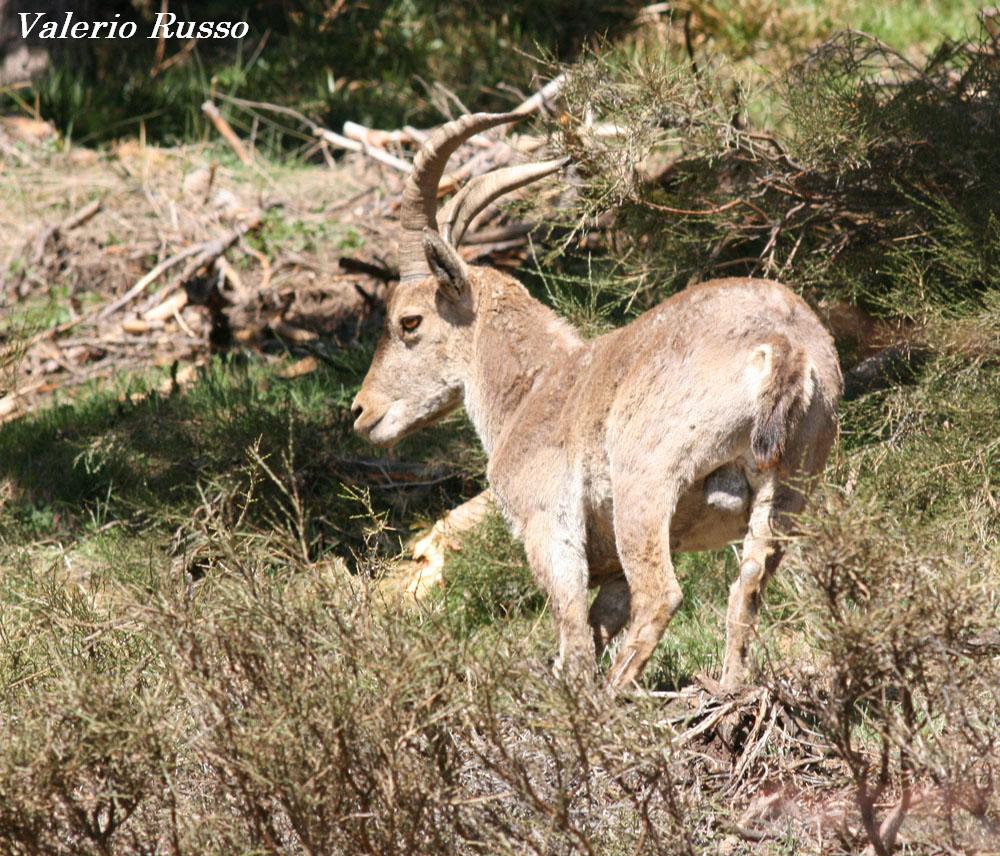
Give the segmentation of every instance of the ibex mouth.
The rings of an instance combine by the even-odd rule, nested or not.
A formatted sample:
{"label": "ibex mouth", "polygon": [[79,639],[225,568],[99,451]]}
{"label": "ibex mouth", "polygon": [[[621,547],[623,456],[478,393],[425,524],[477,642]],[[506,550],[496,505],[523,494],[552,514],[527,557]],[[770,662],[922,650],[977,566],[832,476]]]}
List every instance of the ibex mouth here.
{"label": "ibex mouth", "polygon": [[368,415],[363,413],[353,422],[353,430],[360,435],[368,439],[373,431],[383,420],[384,414],[373,421],[369,423],[364,423]]}
{"label": "ibex mouth", "polygon": [[364,423],[365,416],[363,415],[354,422],[354,430],[368,442],[376,446],[390,449],[406,436],[422,427],[422,423],[416,423],[408,425],[401,425],[397,414],[390,408],[377,418],[368,423]]}
{"label": "ibex mouth", "polygon": [[369,424],[361,424],[364,416],[359,417],[354,424],[354,430],[367,441],[379,447],[391,448],[405,438],[417,432],[422,429],[438,422],[442,416],[454,408],[449,408],[443,412],[431,413],[417,419],[410,421],[391,407],[380,416]]}

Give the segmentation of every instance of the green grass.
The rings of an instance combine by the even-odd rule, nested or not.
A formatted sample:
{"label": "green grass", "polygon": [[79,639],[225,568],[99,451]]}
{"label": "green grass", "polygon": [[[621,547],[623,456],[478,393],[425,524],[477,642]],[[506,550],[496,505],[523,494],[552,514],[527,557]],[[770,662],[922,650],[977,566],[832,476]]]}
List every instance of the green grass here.
{"label": "green grass", "polygon": [[[983,4],[971,0],[900,0],[890,3],[879,3],[862,0],[848,0],[841,20],[831,22],[837,27],[847,25],[872,35],[899,49],[924,51],[935,46],[943,37],[958,40],[976,35],[979,29],[977,15]],[[830,4],[809,1],[809,5],[820,15]]]}
{"label": "green grass", "polygon": [[437,597],[453,624],[452,631],[457,637],[469,637],[482,628],[524,617],[538,616],[546,602],[539,590],[528,567],[522,548],[513,541],[503,520],[497,515],[492,515],[462,542],[462,549],[450,556],[445,568],[445,585]]}
{"label": "green grass", "polygon": [[680,610],[671,621],[664,638],[658,646],[643,676],[644,684],[652,688],[676,690],[690,684],[696,675],[703,673],[716,678],[721,669],[726,610],[729,586],[736,575],[738,566],[732,549],[710,553],[686,554],[675,557],[676,570],[684,595]]}
{"label": "green grass", "polygon": [[[35,539],[74,539],[107,525],[122,527],[140,539],[157,531],[162,536],[193,514],[208,490],[235,497],[251,489],[260,474],[254,475],[254,455],[295,472],[315,521],[308,537],[318,551],[357,544],[359,535],[348,532],[342,520],[355,508],[343,495],[345,485],[363,486],[364,469],[350,462],[373,457],[373,450],[352,435],[346,407],[360,381],[360,360],[342,359],[300,379],[283,380],[257,358],[212,361],[192,387],[166,397],[154,391],[164,374],[155,372],[90,389],[0,428],[0,476],[11,498],[0,513],[0,537],[10,548]],[[447,459],[459,464],[468,457],[454,451],[456,437],[445,427],[416,447],[412,443],[403,449],[430,462]],[[247,521],[260,526],[283,500],[273,485],[254,485],[263,494],[252,502]],[[430,514],[441,507],[443,497],[429,490],[411,491],[406,506]],[[385,501],[376,493],[376,505]]]}
{"label": "green grass", "polygon": [[[511,627],[523,628],[526,638],[534,641],[529,649],[544,661],[551,661],[557,646],[552,617],[535,582],[520,545],[513,541],[502,519],[495,514],[463,539],[461,550],[451,554],[445,566],[444,587],[432,597],[432,608],[442,610],[449,635],[489,648],[499,632],[508,632]],[[737,575],[738,567],[735,550],[675,555],[675,567],[685,598],[643,675],[643,684],[650,689],[679,689],[692,683],[697,674],[717,675],[721,668],[726,610],[730,584]],[[779,583],[768,590],[760,631],[763,646],[774,650],[800,633],[787,609],[788,591]],[[603,659],[601,668],[606,670],[617,647],[613,644]]]}

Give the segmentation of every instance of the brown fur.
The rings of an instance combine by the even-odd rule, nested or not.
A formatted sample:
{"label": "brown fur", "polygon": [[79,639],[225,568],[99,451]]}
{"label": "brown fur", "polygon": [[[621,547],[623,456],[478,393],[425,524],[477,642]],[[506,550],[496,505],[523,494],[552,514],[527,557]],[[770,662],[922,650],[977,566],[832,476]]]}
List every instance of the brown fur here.
{"label": "brown fur", "polygon": [[[785,517],[802,506],[797,482],[821,472],[836,434],[835,405],[841,391],[841,376],[832,340],[803,300],[776,282],[747,279],[717,280],[688,288],[619,330],[587,342],[512,278],[494,270],[464,267],[457,255],[445,264],[432,237],[427,252],[435,276],[400,285],[390,297],[385,333],[355,403],[356,429],[386,445],[464,403],[489,456],[488,478],[499,505],[525,549],[538,583],[548,593],[560,632],[560,666],[584,673],[628,621],[630,627],[608,677],[613,688],[631,684],[639,675],[682,599],[671,561],[672,552],[718,548],[743,537],[743,561],[730,595],[722,684],[731,689],[743,681],[762,587],[780,559],[778,539]],[[740,485],[723,507],[708,504],[720,484]],[[405,332],[400,320],[421,316],[416,332]],[[601,587],[593,606],[587,610],[587,586]]]}
{"label": "brown fur", "polygon": [[782,335],[770,337],[765,343],[771,347],[771,379],[760,392],[760,407],[756,415],[751,436],[751,446],[757,467],[762,471],[778,466],[784,454],[786,438],[794,429],[803,412],[803,396],[807,356],[799,349],[794,349],[788,339]]}

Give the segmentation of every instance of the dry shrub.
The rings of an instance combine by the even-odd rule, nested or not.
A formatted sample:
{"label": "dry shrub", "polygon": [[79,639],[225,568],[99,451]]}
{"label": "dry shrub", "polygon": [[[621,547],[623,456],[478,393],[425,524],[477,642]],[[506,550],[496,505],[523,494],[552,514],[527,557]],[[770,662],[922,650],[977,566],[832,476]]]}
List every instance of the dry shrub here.
{"label": "dry shrub", "polygon": [[1000,744],[997,739],[1000,704],[1000,599],[996,590],[997,558],[974,545],[954,545],[947,549],[922,545],[920,532],[882,514],[876,504],[830,492],[824,509],[805,525],[809,549],[798,554],[784,569],[797,586],[799,604],[809,618],[802,624],[812,655],[791,699],[811,714],[846,766],[856,797],[864,834],[876,854],[893,852],[904,820],[913,814],[902,835],[943,843],[957,850],[1000,842]]}
{"label": "dry shrub", "polygon": [[[617,706],[597,687],[560,684],[534,656],[536,642],[517,625],[491,627],[488,643],[456,626],[443,603],[401,615],[381,602],[371,582],[381,558],[374,546],[351,571],[341,560],[313,559],[301,546],[302,516],[292,478],[254,458],[264,477],[285,485],[287,516],[275,515],[269,534],[250,528],[240,508],[254,496],[208,490],[192,525],[200,529],[195,583],[178,574],[184,563],[154,561],[140,585],[104,580],[90,588],[60,573],[41,581],[29,571],[6,579],[5,603],[18,605],[3,614],[0,713],[8,738],[0,748],[0,851],[20,853],[496,853],[695,853],[710,836],[710,821],[670,747],[670,725],[647,700]],[[381,541],[379,519],[367,522],[373,546]]]}
{"label": "dry shrub", "polygon": [[152,842],[150,828],[134,816],[146,802],[160,797],[177,746],[172,701],[139,625],[120,616],[111,618],[96,594],[85,594],[53,572],[42,581],[20,577],[9,568],[0,632],[5,646],[0,664],[5,686],[0,697],[0,726],[5,734],[0,759],[0,850],[6,853],[55,853],[104,854],[115,852],[138,852]]}
{"label": "dry shrub", "polygon": [[450,718],[461,701],[458,684],[462,671],[457,650],[439,650],[424,633],[404,633],[399,622],[379,621],[362,596],[355,600],[343,594],[353,581],[340,575],[306,584],[287,579],[211,583],[192,603],[166,607],[157,626],[166,631],[177,691],[194,717],[194,756],[211,770],[210,791],[232,795],[233,812],[216,805],[198,823],[220,828],[231,841],[244,837],[273,853],[293,845],[309,853],[449,850],[455,845],[460,813],[452,804],[457,788],[458,764],[454,748],[440,722]]}
{"label": "dry shrub", "polygon": [[99,854],[136,851],[151,846],[150,829],[141,823],[128,823],[134,812],[149,799],[158,797],[175,748],[162,738],[163,710],[154,702],[142,697],[147,693],[120,681],[74,676],[72,683],[48,692],[36,700],[36,707],[21,720],[5,721],[5,746],[0,773],[0,836],[6,853],[58,853]]}
{"label": "dry shrub", "polygon": [[192,602],[161,603],[155,623],[178,696],[191,719],[190,758],[179,768],[198,780],[193,814],[178,821],[175,838],[190,846],[220,839],[269,852],[356,853],[527,852],[596,852],[623,836],[646,853],[694,852],[681,824],[682,804],[674,789],[668,729],[652,727],[645,716],[614,706],[599,692],[566,687],[518,660],[516,639],[502,637],[490,652],[476,651],[449,635],[447,625],[433,616],[401,618],[385,611],[358,578],[333,565],[298,577],[217,580],[206,583]]}
{"label": "dry shrub", "polygon": [[[579,171],[580,202],[567,214],[575,225],[613,209],[616,229],[610,254],[645,287],[638,309],[691,281],[717,276],[760,275],[776,277],[826,298],[848,299],[879,315],[902,315],[919,321],[939,312],[958,314],[977,310],[990,286],[998,250],[997,121],[1000,77],[994,42],[946,43],[919,65],[865,34],[849,31],[837,34],[788,71],[766,78],[735,79],[730,65],[700,58],[694,70],[687,59],[648,49],[591,54],[572,67],[566,92],[567,114],[552,131]],[[588,122],[613,133],[593,134]]]}

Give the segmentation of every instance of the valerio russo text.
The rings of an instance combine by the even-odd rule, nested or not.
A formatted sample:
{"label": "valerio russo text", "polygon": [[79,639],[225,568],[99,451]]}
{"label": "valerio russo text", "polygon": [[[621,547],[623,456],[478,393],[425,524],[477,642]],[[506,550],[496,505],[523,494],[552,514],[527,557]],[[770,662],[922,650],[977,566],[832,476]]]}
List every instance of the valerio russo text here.
{"label": "valerio russo text", "polygon": [[[132,21],[121,21],[117,12],[112,20],[98,21],[74,20],[74,13],[68,10],[62,19],[47,18],[44,12],[19,13],[22,39],[32,36],[42,39],[129,39],[138,34],[138,25]],[[215,39],[242,38],[249,32],[249,24],[244,21],[235,22],[229,21],[182,21],[173,13],[157,13],[147,38]]]}

